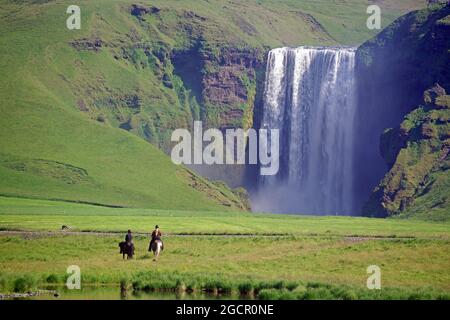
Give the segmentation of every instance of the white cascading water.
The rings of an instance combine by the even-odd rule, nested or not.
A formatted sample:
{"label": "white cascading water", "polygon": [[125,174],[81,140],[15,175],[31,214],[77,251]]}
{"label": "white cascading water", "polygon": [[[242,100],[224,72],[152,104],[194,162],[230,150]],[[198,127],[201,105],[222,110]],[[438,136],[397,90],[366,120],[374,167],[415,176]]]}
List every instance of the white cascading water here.
{"label": "white cascading water", "polygon": [[280,129],[280,172],[275,176],[260,177],[258,196],[253,201],[255,211],[286,212],[308,214],[340,214],[347,215],[352,213],[352,173],[354,122],[356,103],[355,72],[355,48],[328,48],[301,47],[297,48],[279,48],[270,51],[267,64],[262,124],[261,128]]}

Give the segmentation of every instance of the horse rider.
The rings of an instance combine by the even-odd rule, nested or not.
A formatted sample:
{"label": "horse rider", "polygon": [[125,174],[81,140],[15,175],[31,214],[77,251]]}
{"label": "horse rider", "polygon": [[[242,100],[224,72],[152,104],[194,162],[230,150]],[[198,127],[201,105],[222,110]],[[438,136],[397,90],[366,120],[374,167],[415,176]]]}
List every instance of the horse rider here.
{"label": "horse rider", "polygon": [[133,239],[131,231],[132,230],[128,230],[128,231],[125,237],[125,242],[126,242],[128,246],[133,246],[132,237]]}
{"label": "horse rider", "polygon": [[162,244],[161,249],[162,250],[164,249],[164,245],[161,239],[162,234],[160,230],[158,225],[156,225],[154,230],[153,231],[151,235],[151,239],[149,247],[149,252],[151,249],[152,245],[154,241],[159,240],[160,240]]}

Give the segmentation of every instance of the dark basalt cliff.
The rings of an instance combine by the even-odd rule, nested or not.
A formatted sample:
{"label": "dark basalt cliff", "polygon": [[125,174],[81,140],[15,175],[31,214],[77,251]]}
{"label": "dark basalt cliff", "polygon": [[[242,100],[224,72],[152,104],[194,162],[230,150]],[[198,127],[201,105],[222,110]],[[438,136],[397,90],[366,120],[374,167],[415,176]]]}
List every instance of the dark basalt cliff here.
{"label": "dark basalt cliff", "polygon": [[356,116],[360,134],[357,140],[356,168],[359,179],[356,184],[357,194],[362,204],[367,189],[381,181],[373,191],[369,201],[364,206],[363,215],[382,217],[415,212],[420,208],[420,212],[432,211],[441,213],[450,210],[449,197],[448,154],[449,120],[448,99],[444,91],[450,91],[450,5],[445,5],[411,13],[399,19],[373,39],[360,47],[358,51],[358,73],[360,113]]}

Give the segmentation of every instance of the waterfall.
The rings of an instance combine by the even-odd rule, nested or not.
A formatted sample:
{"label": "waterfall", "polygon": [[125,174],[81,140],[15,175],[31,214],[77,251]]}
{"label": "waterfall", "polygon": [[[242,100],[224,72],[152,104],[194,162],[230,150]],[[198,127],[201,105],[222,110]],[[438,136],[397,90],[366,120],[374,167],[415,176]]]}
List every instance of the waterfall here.
{"label": "waterfall", "polygon": [[301,47],[297,48],[279,48],[270,51],[267,63],[262,123],[261,128],[280,129],[280,171],[275,177],[260,177],[258,196],[253,201],[255,211],[286,212],[309,214],[349,214],[353,213],[352,202],[352,181],[354,122],[356,103],[355,72],[355,48],[328,48]]}

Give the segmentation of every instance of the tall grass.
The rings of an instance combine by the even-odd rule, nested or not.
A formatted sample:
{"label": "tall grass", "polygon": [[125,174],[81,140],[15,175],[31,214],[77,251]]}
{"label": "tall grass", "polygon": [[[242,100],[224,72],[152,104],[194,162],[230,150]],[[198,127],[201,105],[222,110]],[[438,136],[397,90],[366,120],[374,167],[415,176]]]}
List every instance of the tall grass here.
{"label": "tall grass", "polygon": [[[244,297],[254,298],[262,300],[396,300],[450,300],[450,293],[433,288],[384,288],[380,290],[371,290],[360,287],[341,285],[336,285],[318,282],[288,281],[272,281],[252,279],[240,276],[236,277],[222,274],[205,274],[185,272],[175,272],[171,273],[156,271],[136,272],[129,277],[123,277],[118,284],[112,284],[122,291],[132,290],[136,295],[140,292],[206,292],[212,294],[217,294],[233,296],[240,295]],[[7,277],[0,273],[0,291],[21,293],[32,292],[51,284],[62,284],[66,277],[53,274],[39,277],[29,274],[13,277]]]}
{"label": "tall grass", "polygon": [[342,285],[334,285],[316,282],[310,282],[304,283],[300,281],[292,281],[288,282],[282,281],[266,281],[252,280],[244,278],[227,276],[217,274],[208,275],[193,273],[163,273],[156,271],[149,272],[139,272],[132,277],[132,286],[135,291],[156,291],[160,290],[171,291],[202,291],[216,293],[237,293],[241,295],[250,296],[264,300],[355,300],[359,299],[368,300],[384,299],[391,300],[432,300],[439,299],[450,300],[450,294],[434,289],[424,288],[419,290],[408,288],[388,288],[380,290],[372,290]]}

